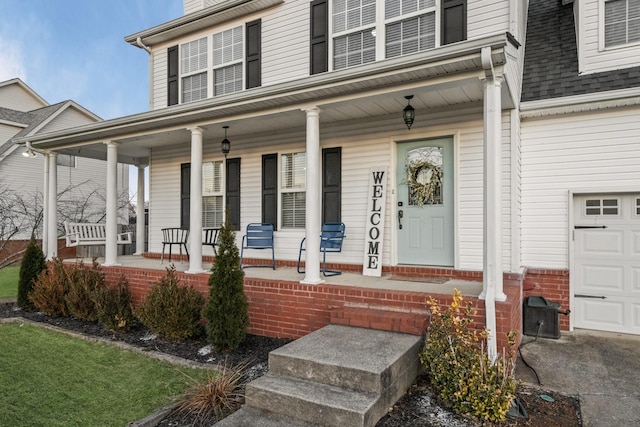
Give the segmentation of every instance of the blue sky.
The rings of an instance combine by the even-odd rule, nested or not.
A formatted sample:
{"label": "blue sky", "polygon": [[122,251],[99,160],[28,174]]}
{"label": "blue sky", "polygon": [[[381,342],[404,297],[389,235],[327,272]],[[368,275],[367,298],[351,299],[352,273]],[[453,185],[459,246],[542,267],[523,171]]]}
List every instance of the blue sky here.
{"label": "blue sky", "polygon": [[124,41],[124,37],[183,15],[183,0],[0,0],[0,81],[19,77],[50,104],[71,99],[104,119],[108,119],[148,111],[148,54],[143,50],[132,46]]}

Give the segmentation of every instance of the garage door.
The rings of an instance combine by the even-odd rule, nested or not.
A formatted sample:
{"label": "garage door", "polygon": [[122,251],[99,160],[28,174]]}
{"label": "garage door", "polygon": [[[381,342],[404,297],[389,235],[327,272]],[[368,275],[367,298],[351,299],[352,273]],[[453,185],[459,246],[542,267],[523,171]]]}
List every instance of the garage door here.
{"label": "garage door", "polygon": [[574,323],[575,327],[607,331],[640,334],[640,194],[612,194],[604,195],[574,196],[574,267],[572,272],[574,288]]}

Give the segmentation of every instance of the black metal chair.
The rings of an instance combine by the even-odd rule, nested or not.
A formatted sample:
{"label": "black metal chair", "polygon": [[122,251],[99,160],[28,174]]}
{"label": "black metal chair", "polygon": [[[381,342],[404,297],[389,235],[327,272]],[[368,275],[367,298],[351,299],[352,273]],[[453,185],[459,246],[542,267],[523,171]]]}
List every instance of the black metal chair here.
{"label": "black metal chair", "polygon": [[163,263],[165,248],[165,246],[169,245],[169,261],[171,261],[172,253],[172,245],[178,245],[180,252],[180,259],[182,263],[182,249],[184,246],[188,261],[189,259],[189,255],[187,246],[187,242],[189,235],[189,230],[180,228],[162,228],[163,237],[162,246],[161,264]]}
{"label": "black metal chair", "polygon": [[[328,270],[326,267],[326,256],[327,252],[333,253],[337,253],[341,252],[346,228],[344,223],[331,222],[323,224],[320,239],[320,251],[323,255],[323,259],[321,271],[325,277],[343,274],[339,271],[335,270]],[[305,244],[306,237],[301,240],[297,269],[298,273],[304,273],[305,271],[301,269],[301,260],[302,252],[306,250]]]}
{"label": "black metal chair", "polygon": [[210,228],[203,228],[203,234],[204,232],[202,244],[204,246],[211,246],[213,250],[215,256],[217,257],[218,255],[216,247],[219,246],[218,238],[219,234],[220,227],[212,227]]}
{"label": "black metal chair", "polygon": [[[245,234],[242,239],[241,258],[241,268],[254,267],[270,267],[275,270],[274,239],[274,228],[272,224],[266,223],[252,223],[247,225]],[[247,266],[243,265],[243,257],[244,249],[271,249],[272,253],[272,262],[271,266],[267,265],[257,265]]]}

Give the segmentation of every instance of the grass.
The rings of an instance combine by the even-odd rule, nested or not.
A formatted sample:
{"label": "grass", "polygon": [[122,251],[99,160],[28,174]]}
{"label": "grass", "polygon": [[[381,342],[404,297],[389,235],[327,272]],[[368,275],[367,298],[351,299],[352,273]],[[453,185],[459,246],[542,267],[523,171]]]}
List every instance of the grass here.
{"label": "grass", "polygon": [[0,298],[17,297],[18,293],[18,288],[19,274],[20,266],[11,266],[0,269]]}
{"label": "grass", "polygon": [[0,324],[0,415],[0,425],[41,426],[122,426],[146,416],[168,403],[195,383],[205,380],[211,371],[179,367],[132,352],[100,343],[90,342],[29,324]]}

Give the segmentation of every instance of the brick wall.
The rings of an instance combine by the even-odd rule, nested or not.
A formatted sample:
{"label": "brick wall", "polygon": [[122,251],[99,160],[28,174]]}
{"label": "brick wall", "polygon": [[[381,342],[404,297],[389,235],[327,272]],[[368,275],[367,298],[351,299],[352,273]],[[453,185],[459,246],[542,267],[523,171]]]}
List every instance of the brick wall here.
{"label": "brick wall", "polygon": [[[535,269],[531,268],[526,271],[524,282],[524,297],[533,296],[542,296],[547,300],[560,303],[560,311],[565,311],[569,309],[570,305],[569,270],[559,269]],[[569,316],[559,315],[559,324],[560,330],[569,331]]]}

